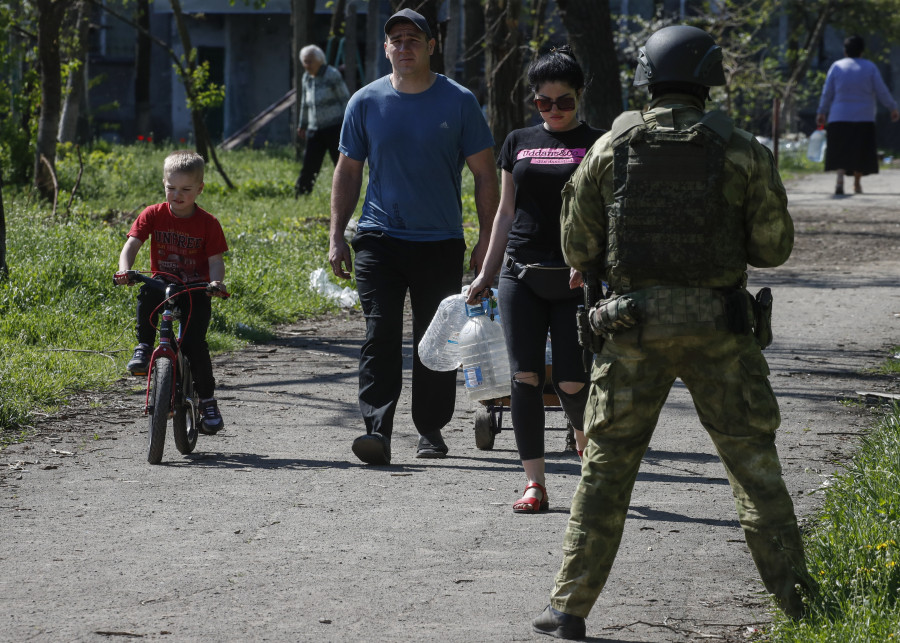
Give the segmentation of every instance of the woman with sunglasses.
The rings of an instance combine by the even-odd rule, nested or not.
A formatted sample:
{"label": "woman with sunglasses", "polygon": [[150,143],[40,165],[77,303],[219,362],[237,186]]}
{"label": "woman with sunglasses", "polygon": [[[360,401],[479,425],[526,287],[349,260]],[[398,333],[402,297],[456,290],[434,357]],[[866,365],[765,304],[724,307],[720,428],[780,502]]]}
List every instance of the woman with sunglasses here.
{"label": "woman with sunglasses", "polygon": [[582,429],[588,386],[576,333],[575,310],[583,300],[581,275],[565,266],[561,250],[560,231],[561,190],[590,147],[603,132],[577,120],[577,109],[584,85],[584,73],[568,47],[560,47],[538,58],[528,69],[528,80],[542,123],[511,132],[504,143],[497,163],[502,170],[501,197],[484,266],[470,287],[469,303],[475,303],[500,272],[499,303],[513,376],[511,388],[510,407],[514,435],[527,480],[523,496],[512,505],[515,513],[536,513],[550,508],[545,483],[543,392],[546,374],[544,354],[549,330],[552,342],[552,382],[566,415],[575,430],[576,445],[580,454],[586,442]]}

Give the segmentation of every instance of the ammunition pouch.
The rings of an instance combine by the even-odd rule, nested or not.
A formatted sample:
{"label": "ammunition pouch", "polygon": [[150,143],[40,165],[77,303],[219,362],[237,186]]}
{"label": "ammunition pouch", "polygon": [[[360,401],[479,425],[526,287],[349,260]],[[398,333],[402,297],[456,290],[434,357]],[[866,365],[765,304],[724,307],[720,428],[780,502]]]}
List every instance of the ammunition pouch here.
{"label": "ammunition pouch", "polygon": [[770,345],[772,340],[771,318],[773,301],[770,288],[762,288],[754,297],[744,288],[736,288],[725,291],[711,288],[658,286],[639,290],[615,297],[590,301],[586,299],[586,306],[579,307],[578,315],[579,341],[586,350],[599,351],[590,347],[590,343],[599,340],[602,347],[603,337],[612,338],[617,333],[640,326],[644,337],[678,336],[717,330],[743,335],[753,335],[762,350]]}
{"label": "ammunition pouch", "polygon": [[728,329],[734,333],[746,335],[752,333],[761,349],[765,349],[771,344],[773,337],[771,322],[773,299],[770,288],[766,287],[757,292],[755,297],[743,288],[734,290],[725,296],[725,307]]}
{"label": "ammunition pouch", "polygon": [[726,322],[728,330],[736,334],[744,335],[752,333],[754,322],[754,305],[752,297],[749,292],[742,288],[728,292],[724,297],[724,305],[726,317]]}
{"label": "ammunition pouch", "polygon": [[586,309],[583,305],[579,305],[576,314],[577,330],[579,343],[586,352],[594,354],[599,354],[602,349],[604,341],[603,337],[595,333],[591,325],[590,318],[590,311]]}

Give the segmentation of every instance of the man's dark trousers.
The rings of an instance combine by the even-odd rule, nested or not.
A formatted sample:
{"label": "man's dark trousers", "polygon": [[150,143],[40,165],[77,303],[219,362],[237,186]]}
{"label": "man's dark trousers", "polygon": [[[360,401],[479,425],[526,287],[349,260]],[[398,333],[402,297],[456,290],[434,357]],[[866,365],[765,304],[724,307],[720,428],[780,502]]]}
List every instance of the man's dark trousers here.
{"label": "man's dark trousers", "polygon": [[368,433],[377,432],[387,436],[392,434],[394,416],[402,388],[404,304],[408,290],[413,317],[412,420],[419,433],[426,434],[442,428],[451,420],[455,405],[457,371],[439,372],[428,369],[420,361],[417,347],[441,301],[446,297],[460,292],[465,244],[463,238],[428,242],[400,240],[378,232],[360,232],[352,241],[357,286],[366,322],[366,339],[361,350],[359,366],[359,405]]}

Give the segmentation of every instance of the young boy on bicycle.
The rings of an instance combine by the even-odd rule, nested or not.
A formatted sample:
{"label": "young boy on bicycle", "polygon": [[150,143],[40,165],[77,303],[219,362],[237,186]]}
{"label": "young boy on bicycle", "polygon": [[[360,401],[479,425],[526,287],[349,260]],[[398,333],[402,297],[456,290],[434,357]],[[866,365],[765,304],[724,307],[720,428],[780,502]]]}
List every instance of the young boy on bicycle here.
{"label": "young boy on bicycle", "polygon": [[[164,187],[167,201],[145,208],[133,224],[119,258],[115,282],[121,284],[129,283],[124,271],[132,269],[138,251],[146,240],[150,238],[150,267],[154,278],[174,283],[209,282],[216,296],[225,296],[228,292],[223,282],[225,271],[223,253],[229,249],[219,220],[194,203],[204,187],[204,159],[193,151],[175,151],[164,160]],[[205,292],[190,292],[190,306],[186,300],[181,306],[184,324],[190,318],[183,335],[181,349],[190,361],[202,420],[199,429],[204,434],[214,434],[223,428],[224,424],[214,396],[215,384],[206,336],[211,317],[211,300]],[[133,375],[146,375],[155,341],[158,309],[164,298],[163,292],[143,285],[137,297],[137,346],[126,368]]]}

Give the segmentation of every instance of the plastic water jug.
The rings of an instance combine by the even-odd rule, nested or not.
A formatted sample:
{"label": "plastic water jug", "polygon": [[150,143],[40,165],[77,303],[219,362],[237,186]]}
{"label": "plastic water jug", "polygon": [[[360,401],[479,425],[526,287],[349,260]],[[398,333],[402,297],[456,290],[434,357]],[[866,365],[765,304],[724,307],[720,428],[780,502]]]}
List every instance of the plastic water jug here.
{"label": "plastic water jug", "polygon": [[825,128],[821,126],[815,130],[809,138],[807,150],[807,159],[813,162],[823,162],[827,144]]}
{"label": "plastic water jug", "polygon": [[427,368],[437,371],[451,371],[457,369],[460,365],[459,336],[460,332],[469,319],[466,313],[465,295],[459,294],[445,298],[440,304],[428,328],[419,343],[418,348],[419,358]]}
{"label": "plastic water jug", "polygon": [[460,356],[467,394],[472,401],[497,399],[508,396],[511,390],[511,375],[504,333],[498,318],[491,319],[482,305],[467,306],[466,311],[469,318],[459,335],[459,344]]}

